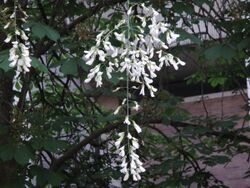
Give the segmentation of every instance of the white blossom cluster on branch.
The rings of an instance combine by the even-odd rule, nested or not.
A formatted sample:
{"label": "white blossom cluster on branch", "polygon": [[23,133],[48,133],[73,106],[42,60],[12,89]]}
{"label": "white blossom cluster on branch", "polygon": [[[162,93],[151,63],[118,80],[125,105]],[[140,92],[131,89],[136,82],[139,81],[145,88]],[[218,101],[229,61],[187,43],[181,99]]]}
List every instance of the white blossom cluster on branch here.
{"label": "white blossom cluster on branch", "polygon": [[[175,41],[180,36],[169,29],[169,25],[162,20],[160,13],[151,7],[147,7],[142,4],[142,15],[135,16],[131,15],[131,20],[137,21],[136,25],[131,25],[130,32],[130,38],[128,38],[128,31],[123,29],[127,24],[125,20],[121,20],[111,32],[109,29],[101,31],[96,38],[96,45],[92,47],[89,51],[85,51],[86,64],[93,66],[94,62],[98,62],[90,71],[85,82],[87,83],[94,79],[97,87],[102,86],[102,78],[105,73],[110,80],[112,77],[112,72],[124,72],[128,69],[129,76],[131,81],[139,83],[141,85],[140,90],[140,95],[145,95],[145,88],[149,88],[148,89],[152,98],[157,89],[152,86],[153,79],[157,77],[156,72],[160,71],[163,66],[168,66],[172,65],[177,71],[179,65],[185,65],[185,63],[171,54],[167,52],[169,45]],[[116,40],[120,45],[112,44],[111,39],[115,38]],[[132,14],[132,8],[127,13]]]}
{"label": "white blossom cluster on branch", "polygon": [[[20,72],[25,72],[23,73],[29,72],[29,68],[31,67],[31,59],[30,57],[28,37],[25,33],[29,31],[29,28],[24,29],[20,27],[17,27],[17,20],[18,20],[22,23],[21,25],[27,21],[28,16],[25,11],[24,11],[20,8],[17,6],[17,2],[15,0],[14,10],[12,14],[11,14],[9,18],[10,18],[9,22],[4,26],[4,29],[8,31],[8,33],[7,38],[3,41],[6,43],[12,43],[12,47],[9,52],[9,59],[8,59],[10,62],[9,66],[12,67],[17,67],[17,71]],[[22,19],[17,19],[17,11],[19,11],[21,15],[23,15]]]}
{"label": "white blossom cluster on branch", "polygon": [[[140,127],[135,121],[131,120],[129,112],[130,107],[129,90],[130,89],[138,89],[141,95],[145,95],[147,90],[149,91],[151,97],[154,97],[157,90],[153,85],[153,79],[157,77],[157,72],[161,70],[165,64],[165,66],[172,66],[177,70],[181,66],[185,65],[185,63],[168,52],[169,46],[180,36],[171,31],[169,24],[165,22],[161,14],[152,7],[153,6],[148,7],[143,4],[137,4],[130,7],[124,16],[124,19],[119,22],[114,28],[102,30],[96,37],[96,44],[90,48],[92,49],[85,51],[85,56],[86,64],[92,66],[92,68],[87,76],[85,83],[89,83],[93,79],[96,83],[96,87],[102,86],[103,82],[103,77],[106,73],[107,78],[112,79],[112,74],[118,72],[126,74],[127,88],[127,98],[125,98],[120,106],[115,110],[114,114],[117,114],[125,106],[126,108],[124,124],[127,128],[127,130],[118,134],[119,138],[115,143],[118,153],[121,159],[121,171],[124,175],[123,181],[127,181],[131,174],[134,181],[137,181],[141,179],[140,173],[145,171],[139,158],[139,155],[135,153],[139,148],[139,144],[138,139],[133,136],[131,126],[138,134],[142,131]],[[132,109],[138,110],[140,105],[135,101],[131,101],[135,104]],[[129,82],[136,83],[137,86],[134,85],[130,88]],[[137,9],[137,14],[135,15],[134,9]]]}

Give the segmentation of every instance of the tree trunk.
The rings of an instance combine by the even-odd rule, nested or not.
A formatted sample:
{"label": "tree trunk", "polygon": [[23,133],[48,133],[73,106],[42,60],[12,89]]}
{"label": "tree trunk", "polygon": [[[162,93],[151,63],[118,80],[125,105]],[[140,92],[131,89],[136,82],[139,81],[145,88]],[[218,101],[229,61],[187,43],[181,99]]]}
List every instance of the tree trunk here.
{"label": "tree trunk", "polygon": [[[1,69],[0,72],[0,125],[2,129],[4,127],[8,129],[2,133],[0,137],[0,147],[9,143],[10,141],[10,134],[9,136],[11,122],[10,124],[11,119],[12,103],[13,94],[12,89],[12,76],[10,76],[6,73],[4,73]],[[15,176],[16,170],[16,164],[14,160],[6,161],[4,161],[4,162],[0,160],[0,183],[1,187],[7,187],[8,184],[12,181]]]}

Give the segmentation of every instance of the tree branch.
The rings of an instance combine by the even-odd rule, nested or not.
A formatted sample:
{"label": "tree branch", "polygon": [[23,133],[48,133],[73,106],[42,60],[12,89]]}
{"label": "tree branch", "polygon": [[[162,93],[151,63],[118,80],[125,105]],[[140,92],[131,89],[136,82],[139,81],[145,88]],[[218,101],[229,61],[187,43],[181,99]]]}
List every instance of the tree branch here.
{"label": "tree branch", "polygon": [[112,124],[105,127],[96,131],[86,138],[70,149],[64,153],[64,155],[53,161],[52,165],[50,169],[55,170],[59,168],[64,162],[70,159],[85,146],[103,134],[111,131],[112,130],[116,129],[120,123],[118,125],[118,123],[116,124]]}
{"label": "tree branch", "polygon": [[[68,33],[68,31],[73,29],[75,26],[89,18],[94,15],[103,8],[116,5],[117,4],[122,3],[127,1],[125,0],[105,0],[107,1],[102,1],[94,7],[90,8],[88,14],[85,14],[75,19],[73,22],[66,26],[66,30],[64,27],[60,32],[59,30],[60,35],[64,35]],[[35,56],[38,57],[42,55],[47,52],[47,51],[55,42],[50,40],[45,46],[44,44],[45,40],[43,40],[37,44],[35,48],[35,49],[39,49],[39,50],[35,52]]]}

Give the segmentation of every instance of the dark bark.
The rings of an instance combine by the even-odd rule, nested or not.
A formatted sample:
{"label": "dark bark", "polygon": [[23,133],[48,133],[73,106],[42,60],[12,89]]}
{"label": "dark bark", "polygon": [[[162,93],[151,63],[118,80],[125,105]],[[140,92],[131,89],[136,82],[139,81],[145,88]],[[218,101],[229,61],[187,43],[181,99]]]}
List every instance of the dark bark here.
{"label": "dark bark", "polygon": [[70,159],[78,153],[81,149],[92,141],[96,139],[102,135],[103,134],[111,131],[117,128],[119,124],[112,124],[96,131],[86,138],[73,147],[69,149],[69,150],[64,153],[64,155],[54,161],[51,167],[51,169],[55,170],[59,168],[64,162]]}
{"label": "dark bark", "polygon": [[[9,136],[11,121],[12,101],[13,94],[12,91],[12,77],[0,70],[0,126],[3,127],[3,126],[8,130],[3,133],[5,134],[1,134],[0,141],[0,146],[7,145],[10,141],[10,134]],[[14,160],[9,160],[11,161],[0,162],[0,185],[3,187],[7,187],[6,185],[13,181],[14,176],[15,178],[16,168],[16,164]]]}

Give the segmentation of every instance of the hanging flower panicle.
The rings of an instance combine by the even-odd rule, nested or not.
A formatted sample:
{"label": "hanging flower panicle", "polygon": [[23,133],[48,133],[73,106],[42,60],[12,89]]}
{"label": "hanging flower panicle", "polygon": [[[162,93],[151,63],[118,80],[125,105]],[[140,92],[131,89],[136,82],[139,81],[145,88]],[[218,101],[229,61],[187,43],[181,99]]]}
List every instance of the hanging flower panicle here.
{"label": "hanging flower panicle", "polygon": [[[141,6],[141,15],[132,16],[132,6],[127,13],[130,14],[130,19],[139,22],[139,25],[133,27],[133,32],[130,38],[127,38],[126,31],[121,31],[121,28],[126,27],[126,19],[120,21],[113,30],[108,29],[101,31],[96,38],[96,45],[92,47],[89,51],[85,51],[85,56],[86,64],[93,65],[94,62],[99,61],[99,63],[91,69],[85,81],[87,83],[94,79],[97,87],[102,86],[102,78],[105,73],[109,79],[112,78],[112,72],[125,72],[128,68],[129,77],[131,81],[136,82],[140,84],[140,94],[145,96],[145,89],[146,87],[149,91],[152,98],[157,90],[152,84],[153,79],[157,77],[156,72],[160,71],[163,66],[172,66],[177,70],[180,65],[185,65],[185,63],[178,58],[167,52],[169,45],[173,43],[180,36],[169,29],[169,24],[163,20],[161,14],[152,7],[146,7],[143,3]],[[111,42],[110,38],[114,38],[122,45],[117,46]],[[159,38],[164,38],[164,42]],[[144,32],[148,30],[150,32]]]}
{"label": "hanging flower panicle", "polygon": [[12,14],[9,16],[10,20],[4,27],[4,29],[9,31],[7,38],[3,41],[6,43],[12,43],[12,47],[9,52],[9,59],[8,59],[10,62],[9,66],[12,67],[17,67],[17,71],[20,72],[25,72],[23,73],[29,72],[29,68],[31,67],[31,59],[30,57],[28,37],[26,33],[30,31],[29,28],[24,29],[20,27],[19,29],[17,26],[17,10],[21,12],[20,13],[24,16],[19,21],[26,24],[28,16],[25,11],[18,7],[17,2],[16,0],[14,2],[14,10]]}
{"label": "hanging flower panicle", "polygon": [[[125,181],[128,180],[130,173],[132,176],[134,181],[137,181],[141,179],[140,173],[145,172],[145,167],[144,169],[143,164],[140,160],[139,157],[140,156],[136,154],[136,150],[140,148],[139,147],[138,139],[132,136],[129,132],[125,133],[126,132],[122,132],[118,134],[120,136],[119,137],[115,143],[118,153],[121,159],[121,165],[120,163],[121,168],[120,172],[126,175],[124,176],[123,180]],[[125,134],[126,135],[128,142],[127,149],[128,147],[128,152],[126,155],[125,149],[125,145],[122,146],[122,143],[125,139]],[[133,121],[132,123],[137,125],[139,129],[136,129],[140,134],[141,130],[137,124]],[[128,122],[124,122],[125,124]]]}
{"label": "hanging flower panicle", "polygon": [[[132,127],[137,133],[141,133],[142,129],[140,127],[135,121],[131,119],[129,112],[131,103],[133,103],[133,107],[131,109],[138,111],[140,108],[139,104],[135,101],[130,101],[129,82],[137,83],[140,87],[132,86],[131,89],[139,89],[141,95],[145,95],[146,89],[149,91],[151,97],[154,97],[157,90],[153,85],[153,79],[157,77],[157,72],[161,70],[163,66],[172,66],[177,70],[179,66],[185,65],[185,63],[178,58],[167,52],[170,45],[175,42],[179,35],[170,30],[169,24],[165,22],[161,14],[151,6],[147,7],[143,4],[139,5],[137,4],[141,13],[135,16],[133,14],[133,6],[129,7],[123,20],[122,20],[112,29],[107,29],[100,32],[96,37],[96,44],[89,50],[85,52],[85,56],[86,64],[93,66],[88,75],[84,83],[88,83],[94,79],[96,83],[96,87],[101,87],[104,73],[110,80],[112,77],[112,73],[119,72],[126,73],[127,88],[127,96],[122,102],[120,106],[115,110],[114,114],[118,114],[122,107],[126,107],[126,115],[123,123],[127,126],[127,130],[118,134],[119,137],[115,143],[115,146],[121,159],[120,170],[124,175],[123,181],[127,181],[131,174],[134,181],[137,181],[141,179],[140,173],[145,171],[143,164],[140,160],[139,155],[135,153],[139,148],[139,144],[138,139],[134,137],[130,128]],[[131,26],[131,22],[136,24],[136,26]],[[122,88],[118,88],[113,91],[119,91]],[[116,40],[113,44],[111,38]],[[124,32],[124,28],[128,28]],[[116,45],[118,42],[119,46]]]}

